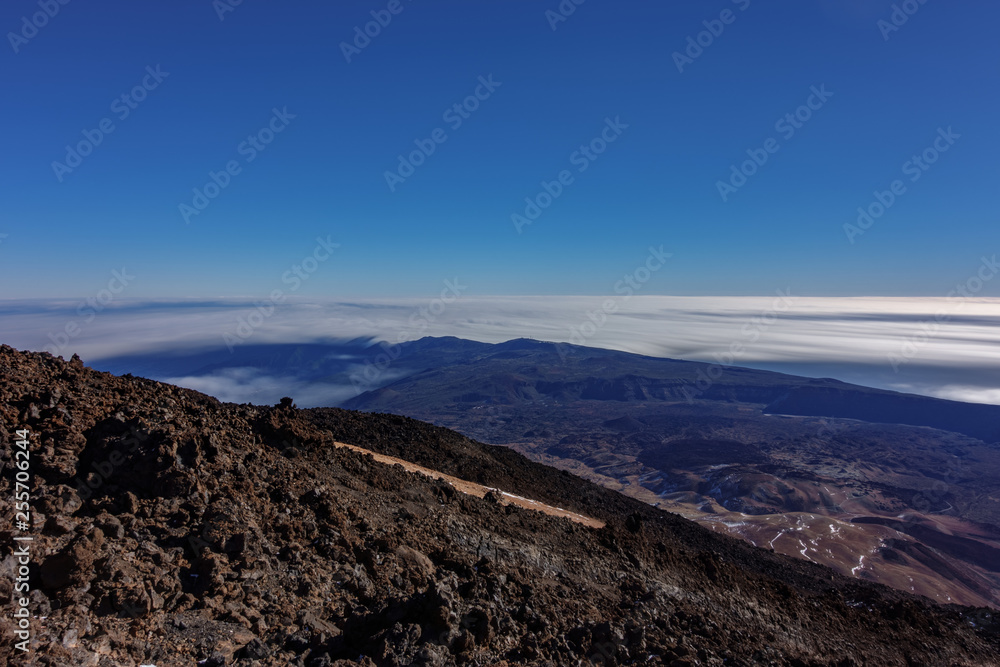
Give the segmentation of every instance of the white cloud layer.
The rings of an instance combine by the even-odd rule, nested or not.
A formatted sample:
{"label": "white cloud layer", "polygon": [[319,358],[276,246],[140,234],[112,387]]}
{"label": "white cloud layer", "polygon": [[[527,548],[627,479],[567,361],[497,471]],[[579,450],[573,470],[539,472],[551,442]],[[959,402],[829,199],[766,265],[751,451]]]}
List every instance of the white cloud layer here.
{"label": "white cloud layer", "polygon": [[[265,317],[251,301],[116,302],[89,319],[91,311],[74,302],[0,301],[0,341],[21,349],[46,350],[68,357],[77,352],[86,362],[129,354],[155,354],[185,349],[222,348],[236,340],[254,344],[315,342],[371,337],[393,342],[448,335],[496,343],[519,337],[603,347],[655,356],[721,362],[799,374],[827,376],[868,385],[968,401],[1000,403],[1000,299],[891,298],[871,297],[668,297],[612,297],[460,297],[447,304],[441,299],[372,300],[363,302],[286,300]],[[188,385],[228,400],[246,400],[248,388],[259,393],[293,379],[257,376],[245,369],[228,369],[211,377],[187,378]],[[298,388],[317,399],[332,400],[337,391],[312,385]]]}

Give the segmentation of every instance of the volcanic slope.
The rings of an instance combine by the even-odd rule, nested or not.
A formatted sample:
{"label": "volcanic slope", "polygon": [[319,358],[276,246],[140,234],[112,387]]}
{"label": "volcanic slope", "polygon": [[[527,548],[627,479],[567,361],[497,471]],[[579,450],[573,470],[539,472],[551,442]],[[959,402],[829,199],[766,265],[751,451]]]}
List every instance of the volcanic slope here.
{"label": "volcanic slope", "polygon": [[[1000,628],[989,610],[942,606],[877,584],[844,577],[826,568],[768,552],[552,468],[536,464],[507,448],[484,446],[450,431],[397,416],[364,414],[334,409],[299,411],[288,400],[275,407],[225,404],[193,391],[132,377],[116,377],[48,356],[0,347],[0,432],[3,444],[3,497],[12,499],[18,430],[30,431],[31,529],[3,528],[4,541],[31,534],[29,654],[15,649],[13,588],[18,558],[7,554],[3,561],[0,660],[7,664],[51,665],[365,665],[573,665],[585,660],[604,664],[729,665],[1000,665]],[[603,522],[602,529],[501,501],[498,493],[479,498],[398,464],[388,465],[339,441]]]}
{"label": "volcanic slope", "polygon": [[[423,370],[350,400],[345,407],[397,413],[445,426],[484,442],[506,445],[536,461],[552,465],[760,546],[833,567],[842,573],[873,580],[944,602],[1000,607],[1000,406],[968,404],[762,371],[648,357],[615,351],[521,340],[494,345],[440,338],[400,345],[398,367],[424,363]],[[430,365],[434,347],[441,347],[438,363]]]}

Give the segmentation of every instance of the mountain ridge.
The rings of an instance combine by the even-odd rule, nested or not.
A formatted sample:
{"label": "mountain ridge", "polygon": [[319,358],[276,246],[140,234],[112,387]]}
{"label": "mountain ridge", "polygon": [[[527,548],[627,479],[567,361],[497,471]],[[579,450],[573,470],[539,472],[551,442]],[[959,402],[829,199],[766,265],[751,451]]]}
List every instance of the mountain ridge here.
{"label": "mountain ridge", "polygon": [[[227,404],[193,391],[134,377],[117,377],[87,369],[77,358],[68,362],[3,346],[0,350],[0,403],[4,464],[13,461],[14,429],[31,431],[33,535],[31,650],[36,664],[191,664],[335,665],[570,664],[583,660],[607,664],[746,665],[766,662],[791,665],[997,664],[1000,636],[990,611],[937,605],[920,598],[762,550],[529,460],[506,448],[484,446],[454,432],[393,415],[372,415],[335,409],[299,411],[289,399],[273,407]],[[376,451],[399,451],[404,459],[431,459],[435,467],[480,474],[490,485],[533,498],[537,493],[607,519],[605,528],[593,529],[534,511],[455,493],[453,487],[333,444],[338,440]],[[12,637],[10,579],[4,577],[3,632]],[[11,642],[0,648],[4,659],[15,660]],[[8,573],[16,561],[9,555],[1,564]]]}
{"label": "mountain ridge", "polygon": [[[1000,406],[962,403],[853,385],[829,379],[796,377],[772,372],[642,356],[616,351],[519,340],[477,349],[465,359],[443,358],[439,366],[406,376],[345,402],[348,407],[405,414],[455,429],[485,442],[509,446],[535,460],[559,467],[636,498],[784,553],[825,563],[846,574],[867,577],[942,600],[1000,606],[1000,559],[974,555],[1000,552]],[[434,340],[424,339],[419,349],[433,349]]]}
{"label": "mountain ridge", "polygon": [[[760,397],[741,394],[739,385],[733,385],[735,379],[750,377],[788,383],[787,391],[775,390],[767,394],[768,412],[804,416],[821,416],[872,421],[891,407],[893,417],[876,423],[898,423],[951,430],[992,442],[1000,442],[1000,406],[969,403],[875,388],[843,382],[832,378],[808,378],[772,371],[757,370],[742,367],[648,356],[626,352],[520,338],[497,344],[480,343],[476,355],[463,360],[468,365],[510,351],[556,351],[562,363],[577,355],[620,361],[638,361],[663,368],[667,365],[688,371],[670,379],[682,381],[672,385],[652,385],[650,391],[672,392],[671,397],[686,400],[735,400]],[[366,409],[377,404],[378,393],[407,385],[409,375],[375,389],[367,391],[342,403],[344,407]],[[412,343],[402,343],[400,357],[404,359],[408,349],[421,351],[434,348],[438,342],[463,340],[453,337],[426,337]],[[842,398],[844,392],[856,392],[868,400],[876,398],[889,405],[854,404],[840,405],[829,398]],[[718,369],[720,377],[710,378],[706,369]],[[545,384],[543,394],[550,393],[558,387]],[[706,389],[700,389],[698,382],[704,378],[708,380]],[[926,416],[937,411],[947,411],[943,416]],[[893,405],[892,401],[909,403],[903,408]],[[634,393],[637,386],[634,382],[631,388]]]}

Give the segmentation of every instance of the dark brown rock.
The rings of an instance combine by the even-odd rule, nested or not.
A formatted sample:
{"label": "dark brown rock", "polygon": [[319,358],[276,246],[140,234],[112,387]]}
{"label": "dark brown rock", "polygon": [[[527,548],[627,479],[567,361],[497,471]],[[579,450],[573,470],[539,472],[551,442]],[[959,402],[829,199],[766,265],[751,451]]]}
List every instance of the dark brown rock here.
{"label": "dark brown rock", "polygon": [[[224,404],[194,392],[131,377],[117,378],[39,355],[0,346],[0,424],[28,423],[56,465],[38,466],[35,504],[49,527],[34,545],[38,574],[31,613],[48,617],[35,627],[37,663],[74,667],[97,664],[224,665],[410,665],[731,664],[827,665],[847,659],[875,667],[906,664],[996,665],[1000,642],[992,612],[940,607],[925,600],[757,549],[565,474],[529,462],[507,449],[483,446],[449,431],[391,415]],[[443,483],[332,445],[337,439],[601,520],[608,525],[599,531],[531,510],[468,496]],[[76,492],[85,474],[117,452],[124,458],[95,485]],[[12,590],[1,588],[0,628],[11,637]],[[14,581],[16,558],[3,559],[4,582]],[[10,643],[0,647],[0,663],[14,663]],[[9,475],[0,482],[0,493],[11,495]]]}

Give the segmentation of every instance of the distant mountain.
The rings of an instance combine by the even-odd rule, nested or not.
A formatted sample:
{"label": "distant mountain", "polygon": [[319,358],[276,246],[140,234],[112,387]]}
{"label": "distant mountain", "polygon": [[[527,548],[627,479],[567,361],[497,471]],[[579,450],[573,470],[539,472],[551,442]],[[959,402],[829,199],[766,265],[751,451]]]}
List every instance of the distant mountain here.
{"label": "distant mountain", "polygon": [[[3,538],[30,536],[24,603],[14,591],[19,555],[2,560],[0,626],[8,640],[0,646],[0,662],[78,667],[104,664],[320,666],[645,664],[650,665],[999,665],[1000,626],[991,610],[942,605],[758,548],[528,459],[508,448],[484,445],[453,432],[403,417],[327,409],[297,410],[289,399],[273,407],[225,404],[197,392],[134,377],[119,377],[87,369],[79,359],[68,361],[0,346],[0,435],[7,469],[27,460],[30,493],[28,526],[7,526]],[[648,432],[643,416],[611,419],[622,438]],[[3,497],[14,498],[15,476],[8,470],[0,482]]]}
{"label": "distant mountain", "polygon": [[[496,345],[449,337],[431,338],[395,345],[359,339],[308,345],[243,344],[233,348],[99,360],[98,368],[176,382],[234,400],[268,404],[290,394],[306,406],[333,405],[408,415],[453,428],[485,442],[510,446],[535,460],[575,472],[605,486],[778,551],[828,564],[847,574],[870,578],[944,601],[997,605],[1000,581],[995,550],[1000,546],[999,456],[1000,406],[969,404],[862,387],[837,381],[520,339]],[[904,516],[903,525],[886,523]]]}
{"label": "distant mountain", "polygon": [[[478,396],[498,404],[512,404],[522,399],[538,400],[685,401],[715,401],[765,404],[764,413],[819,416],[929,427],[961,433],[988,442],[1000,442],[1000,406],[960,402],[852,385],[832,379],[814,379],[731,366],[657,358],[611,350],[519,339],[496,345],[467,342],[458,349],[455,338],[427,338],[401,346],[400,360],[413,366],[419,358],[428,369],[344,402],[344,406],[375,410],[392,404],[417,408],[422,400],[451,400],[476,404]],[[401,403],[394,395],[418,383],[425,389],[438,389],[429,396],[409,394]],[[488,367],[488,378],[481,372]]]}
{"label": "distant mountain", "polygon": [[944,601],[1000,605],[1000,406],[963,403],[764,371],[649,357],[614,351],[521,340],[495,345],[462,343],[454,339],[426,339],[401,346],[398,364],[420,370],[344,402],[348,408],[401,414],[443,425],[485,442],[509,446],[536,460],[580,474],[598,483],[770,548]]}
{"label": "distant mountain", "polygon": [[[961,433],[989,442],[1000,442],[1000,406],[965,403],[851,385],[831,379],[816,379],[737,367],[643,356],[618,351],[518,339],[495,345],[451,337],[427,338],[392,346],[367,339],[334,340],[320,344],[242,344],[230,350],[224,347],[110,357],[97,360],[94,366],[104,371],[159,379],[168,378],[205,379],[238,369],[255,371],[263,378],[274,378],[261,399],[288,394],[286,382],[343,390],[350,398],[322,402],[302,401],[309,405],[339,405],[378,409],[380,400],[401,407],[391,393],[408,382],[439,383],[442,392],[459,385],[459,402],[475,403],[479,393],[463,387],[482,385],[482,399],[501,405],[516,400],[520,392],[532,400],[584,399],[629,401],[645,398],[661,401],[732,401],[766,404],[766,413],[822,416],[931,427]],[[472,368],[484,359],[493,364],[507,359],[519,364],[527,358],[537,359],[546,374],[538,383],[510,378],[495,383],[483,382]],[[428,374],[448,368],[450,375],[438,381]],[[407,408],[419,408],[420,396],[408,396]],[[433,401],[447,399],[447,395],[436,393]]]}

